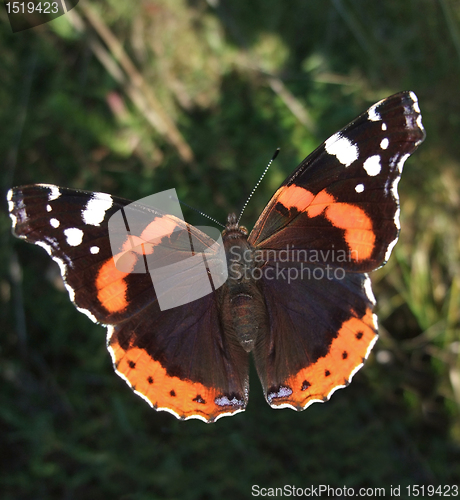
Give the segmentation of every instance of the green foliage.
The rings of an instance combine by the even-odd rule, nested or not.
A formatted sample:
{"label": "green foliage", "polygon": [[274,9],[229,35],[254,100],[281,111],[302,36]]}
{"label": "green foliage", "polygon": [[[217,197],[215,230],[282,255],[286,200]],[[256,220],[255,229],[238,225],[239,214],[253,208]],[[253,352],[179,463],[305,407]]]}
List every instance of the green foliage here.
{"label": "green foliage", "polygon": [[[209,426],[197,421],[179,422],[170,415],[153,411],[114,375],[105,347],[105,331],[75,311],[64,291],[55,265],[42,250],[12,239],[5,209],[0,214],[0,320],[3,326],[0,344],[0,493],[5,500],[37,498],[204,499],[250,497],[252,484],[269,487],[314,485],[384,487],[420,484],[458,484],[460,480],[460,171],[459,27],[460,10],[454,1],[371,2],[367,0],[213,1],[198,0],[125,2],[85,0],[63,19],[12,35],[4,12],[0,26],[0,151],[2,159],[2,194],[12,185],[40,182],[107,192],[133,200],[175,186],[181,199],[223,222],[229,210],[238,212],[277,146],[282,151],[248,207],[242,222],[250,226],[286,175],[323,140],[377,100],[399,90],[412,89],[418,94],[428,138],[407,165],[400,185],[402,225],[401,238],[388,265],[373,274],[381,336],[372,356],[347,390],[336,393],[326,405],[315,404],[304,413],[271,410],[264,401],[255,372],[251,374],[251,398],[247,412]],[[152,94],[195,157],[186,161],[171,133],[151,124]],[[100,26],[90,23],[83,3],[93,8],[103,26],[109,29],[145,82],[133,90],[136,75],[124,65],[114,44],[101,38]],[[208,224],[197,214],[184,208],[187,221],[196,224]],[[136,96],[146,100],[136,106]]]}

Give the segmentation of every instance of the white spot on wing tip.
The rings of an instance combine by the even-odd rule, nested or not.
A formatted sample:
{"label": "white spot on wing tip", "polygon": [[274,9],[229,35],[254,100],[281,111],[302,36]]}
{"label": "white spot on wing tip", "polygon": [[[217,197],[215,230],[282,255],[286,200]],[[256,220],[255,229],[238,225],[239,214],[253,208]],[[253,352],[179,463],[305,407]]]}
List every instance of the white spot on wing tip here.
{"label": "white spot on wing tip", "polygon": [[370,107],[368,111],[368,119],[371,121],[380,121],[381,119],[381,115],[376,111],[377,105],[380,103],[377,103]]}
{"label": "white spot on wing tip", "polygon": [[369,176],[374,176],[378,175],[381,171],[381,164],[380,162],[381,160],[379,155],[373,155],[365,160],[363,167],[366,171]]}
{"label": "white spot on wing tip", "polygon": [[93,254],[98,254],[100,250],[101,249],[97,246],[92,246],[90,249],[90,253]]}
{"label": "white spot on wing tip", "polygon": [[49,201],[52,201],[60,197],[61,195],[61,193],[58,187],[56,186],[52,186],[51,189],[51,191],[48,198]]}
{"label": "white spot on wing tip", "polygon": [[359,184],[355,186],[355,190],[357,193],[361,193],[363,192],[365,188],[363,184]]}
{"label": "white spot on wing tip", "polygon": [[61,195],[61,193],[58,187],[54,185],[48,185],[44,184],[46,185],[41,185],[50,189],[50,192],[48,196],[48,201],[52,201],[60,197]]}
{"label": "white spot on wing tip", "polygon": [[381,129],[383,130],[381,131],[385,131],[387,130],[387,126],[386,123],[382,123]]}
{"label": "white spot on wing tip", "polygon": [[48,201],[52,201],[60,197],[62,193],[60,191],[59,187],[51,184],[39,183],[41,184],[37,184],[37,186],[48,189],[51,191],[48,195]]}
{"label": "white spot on wing tip", "polygon": [[11,189],[9,189],[7,193],[7,201],[11,201],[12,199],[13,194],[13,190]]}
{"label": "white spot on wing tip", "polygon": [[381,141],[380,146],[381,148],[385,150],[388,148],[389,142],[388,138],[385,138]]}
{"label": "white spot on wing tip", "polygon": [[64,234],[66,238],[68,245],[73,246],[78,246],[81,244],[83,237],[84,234],[82,230],[77,228],[68,228],[64,230]]}
{"label": "white spot on wing tip", "polygon": [[327,153],[336,156],[340,163],[346,167],[350,166],[353,162],[357,160],[359,156],[359,150],[357,145],[353,144],[350,140],[343,136],[338,132],[325,141],[325,149]]}
{"label": "white spot on wing tip", "polygon": [[60,222],[59,220],[55,218],[51,218],[50,221],[50,225],[54,228],[58,228],[60,226]]}
{"label": "white spot on wing tip", "polygon": [[110,209],[113,205],[113,201],[112,197],[108,194],[102,193],[94,193],[92,197],[88,202],[85,208],[82,212],[82,217],[83,221],[87,224],[96,226],[100,226],[105,217],[106,211]]}
{"label": "white spot on wing tip", "polygon": [[47,212],[51,212],[52,211],[52,207],[48,204],[46,207]]}

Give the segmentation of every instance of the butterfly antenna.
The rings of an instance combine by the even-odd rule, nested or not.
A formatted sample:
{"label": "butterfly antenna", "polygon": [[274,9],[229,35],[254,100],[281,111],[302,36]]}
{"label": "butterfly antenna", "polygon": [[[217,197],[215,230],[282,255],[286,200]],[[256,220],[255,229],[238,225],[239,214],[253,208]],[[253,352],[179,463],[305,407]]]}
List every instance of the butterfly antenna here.
{"label": "butterfly antenna", "polygon": [[173,199],[183,205],[194,211],[204,217],[209,219],[218,225],[225,228],[225,226],[213,218],[197,209],[180,200],[179,200],[172,197],[170,198]]}
{"label": "butterfly antenna", "polygon": [[244,212],[246,208],[254,193],[260,184],[266,174],[272,163],[276,158],[280,152],[280,148],[277,148],[272,157],[258,181],[244,204],[237,222],[239,225],[239,223]]}

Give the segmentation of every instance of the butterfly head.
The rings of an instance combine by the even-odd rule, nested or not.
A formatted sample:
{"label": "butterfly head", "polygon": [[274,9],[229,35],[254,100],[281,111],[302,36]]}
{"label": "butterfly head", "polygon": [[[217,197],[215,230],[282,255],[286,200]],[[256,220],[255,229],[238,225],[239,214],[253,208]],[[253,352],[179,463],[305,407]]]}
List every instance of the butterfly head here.
{"label": "butterfly head", "polygon": [[237,217],[235,213],[232,213],[228,215],[226,226],[222,234],[225,239],[234,239],[243,237],[247,238],[248,234],[248,229],[244,226],[239,226]]}

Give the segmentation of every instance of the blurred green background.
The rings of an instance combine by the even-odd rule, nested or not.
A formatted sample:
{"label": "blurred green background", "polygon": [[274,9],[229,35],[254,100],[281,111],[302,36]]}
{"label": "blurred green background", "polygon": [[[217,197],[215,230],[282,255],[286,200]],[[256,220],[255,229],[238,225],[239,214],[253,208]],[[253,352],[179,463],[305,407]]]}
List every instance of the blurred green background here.
{"label": "blurred green background", "polygon": [[[325,485],[355,487],[386,487],[388,497],[390,485],[456,484],[460,482],[460,28],[460,4],[454,0],[416,0],[379,2],[366,0],[207,0],[83,0],[65,16],[36,28],[13,34],[6,13],[0,9],[0,143],[2,210],[0,214],[0,324],[0,498],[5,499],[203,499],[250,498],[253,484],[266,487]],[[248,411],[210,425],[197,421],[180,422],[167,413],[155,413],[114,374],[105,345],[105,330],[75,311],[63,288],[58,269],[43,250],[12,238],[4,195],[10,186],[38,182],[107,192],[134,200],[174,186],[182,200],[223,222],[229,211],[239,211],[277,146],[282,150],[248,207],[242,222],[250,228],[274,191],[295,166],[322,141],[381,98],[401,90],[414,90],[418,96],[428,139],[407,163],[400,186],[402,235],[387,266],[372,274],[381,336],[369,360],[348,389],[337,392],[327,404],[315,404],[305,412],[273,411],[265,402],[254,370]],[[185,218],[194,225],[209,223],[197,214],[184,207]]]}

